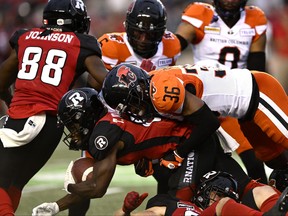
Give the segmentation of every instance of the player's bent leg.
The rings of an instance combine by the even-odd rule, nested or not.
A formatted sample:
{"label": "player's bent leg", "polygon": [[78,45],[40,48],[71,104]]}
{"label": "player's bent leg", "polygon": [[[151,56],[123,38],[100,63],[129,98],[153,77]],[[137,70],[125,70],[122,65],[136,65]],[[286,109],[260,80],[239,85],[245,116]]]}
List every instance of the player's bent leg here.
{"label": "player's bent leg", "polygon": [[276,203],[270,210],[263,214],[263,216],[270,216],[275,215],[284,216],[288,214],[288,186],[282,193]]}
{"label": "player's bent leg", "polygon": [[22,189],[20,189],[12,185],[8,188],[8,190],[7,191],[11,200],[13,207],[15,213],[19,205],[22,193]]}
{"label": "player's bent leg", "polygon": [[262,216],[263,213],[253,209],[249,208],[249,207],[242,204],[238,203],[234,200],[228,197],[225,197],[220,200],[216,207],[216,215],[219,216],[229,216],[231,215],[236,216],[249,215],[258,216]]}
{"label": "player's bent leg", "polygon": [[268,183],[267,178],[266,171],[265,173],[264,163],[258,159],[256,158],[255,153],[253,149],[251,149],[240,153],[239,156],[244,164],[247,170],[248,175],[253,179],[259,179],[259,182],[266,184]]}
{"label": "player's bent leg", "polygon": [[271,139],[278,145],[281,145],[287,149],[288,149],[288,132],[287,128],[288,120],[288,98],[284,89],[281,85],[276,78],[266,73],[256,73],[252,72],[258,85],[259,91],[259,104],[253,120],[268,136]]}
{"label": "player's bent leg", "polygon": [[288,161],[288,157],[282,157],[283,152],[288,151],[281,145],[276,143],[271,139],[269,138],[267,134],[262,131],[261,128],[252,121],[244,121],[246,122],[241,122],[240,127],[241,125],[241,129],[253,147],[257,158],[262,161],[268,166],[273,169],[283,169],[287,168]]}
{"label": "player's bent leg", "polygon": [[7,191],[2,188],[0,188],[0,215],[10,216],[14,216],[14,211],[13,207],[12,202],[7,192]]}
{"label": "player's bent leg", "polygon": [[254,180],[251,180],[246,186],[243,196],[241,197],[242,203],[248,206],[253,209],[258,210],[262,212],[266,212],[267,211],[274,206],[281,192],[276,189],[273,187],[258,182]]}

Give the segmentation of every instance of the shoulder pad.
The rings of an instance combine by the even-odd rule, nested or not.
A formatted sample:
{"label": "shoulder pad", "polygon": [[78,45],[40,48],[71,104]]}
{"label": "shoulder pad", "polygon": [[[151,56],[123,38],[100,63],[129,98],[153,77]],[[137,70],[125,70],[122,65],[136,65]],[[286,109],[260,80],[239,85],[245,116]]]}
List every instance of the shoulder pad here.
{"label": "shoulder pad", "polygon": [[204,3],[197,2],[189,5],[186,8],[183,12],[182,15],[182,21],[185,21],[189,23],[197,28],[199,28],[204,24],[206,25],[210,23],[213,17],[214,11],[214,7],[211,5]]}

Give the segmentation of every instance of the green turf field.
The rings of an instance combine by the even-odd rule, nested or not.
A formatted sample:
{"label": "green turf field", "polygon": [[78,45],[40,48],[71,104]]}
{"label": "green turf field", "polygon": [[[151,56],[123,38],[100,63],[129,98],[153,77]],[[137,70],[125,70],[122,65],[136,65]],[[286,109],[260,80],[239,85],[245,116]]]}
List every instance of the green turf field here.
{"label": "green turf field", "polygon": [[[80,155],[80,151],[69,151],[67,146],[63,144],[60,144],[47,164],[29,183],[25,188],[19,207],[16,213],[16,216],[22,216],[31,215],[33,207],[34,207],[44,202],[48,202],[55,201],[65,195],[66,193],[63,189],[63,180],[66,169],[71,160],[78,158]],[[138,193],[148,192],[151,198],[156,192],[156,183],[153,177],[141,178],[134,173],[134,166],[118,166],[112,182],[111,183],[107,193],[102,199],[94,199],[92,200],[88,215],[99,216],[113,215],[114,211],[122,206],[123,200],[127,192],[134,190],[140,192]],[[57,215],[67,215],[67,211],[63,211]],[[145,201],[139,209],[140,210],[145,208]],[[271,170],[267,168],[267,173],[271,173]],[[239,160],[238,156],[233,156],[238,160]]]}
{"label": "green turf field", "polygon": [[[47,164],[29,183],[25,188],[19,207],[16,213],[16,216],[32,215],[32,208],[44,202],[49,202],[54,201],[66,194],[67,193],[63,190],[63,181],[66,168],[70,161],[80,156],[80,152],[74,151],[68,151],[68,147],[63,144],[60,144]],[[103,198],[92,200],[90,209],[88,215],[113,215],[113,213],[116,209],[121,207],[124,198],[127,192],[133,190],[141,192],[148,192],[150,197],[156,194],[156,184],[153,177],[143,178],[137,176],[134,172],[134,166],[118,166],[112,182],[107,193]],[[67,211],[63,211],[57,215],[67,215]],[[145,208],[144,204],[141,208]]]}

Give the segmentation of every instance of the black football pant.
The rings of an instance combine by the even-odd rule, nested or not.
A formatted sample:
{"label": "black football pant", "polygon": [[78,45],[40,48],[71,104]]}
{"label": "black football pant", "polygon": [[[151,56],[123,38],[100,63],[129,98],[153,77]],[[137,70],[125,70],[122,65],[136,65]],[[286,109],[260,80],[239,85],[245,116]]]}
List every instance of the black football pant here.
{"label": "black football pant", "polygon": [[[10,187],[10,186],[14,186],[21,190],[28,182],[45,164],[49,159],[56,148],[61,139],[63,131],[63,127],[57,127],[57,120],[56,116],[52,116],[47,114],[46,119],[44,126],[38,135],[29,143],[20,147],[4,148],[2,143],[0,140],[0,187],[6,189]],[[13,119],[9,118],[6,123],[5,128],[9,128],[13,129],[18,132],[22,130],[27,119]]]}
{"label": "black football pant", "polygon": [[168,185],[170,191],[169,193],[174,197],[180,189],[187,187],[192,188],[192,193],[196,188],[200,182],[201,177],[208,172],[213,170],[218,171],[224,171],[230,173],[238,182],[239,195],[242,194],[246,186],[251,180],[243,170],[241,166],[232,158],[230,154],[225,154],[219,142],[218,136],[215,134],[208,139],[206,143],[199,147],[189,154],[187,158],[183,162],[181,167],[175,170],[169,179]]}

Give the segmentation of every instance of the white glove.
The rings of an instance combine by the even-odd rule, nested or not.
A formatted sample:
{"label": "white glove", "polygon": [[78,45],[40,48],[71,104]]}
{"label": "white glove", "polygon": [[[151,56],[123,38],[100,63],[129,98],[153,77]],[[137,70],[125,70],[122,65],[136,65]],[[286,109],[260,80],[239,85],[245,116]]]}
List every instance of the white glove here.
{"label": "white glove", "polygon": [[39,205],[34,208],[33,208],[32,212],[32,216],[52,216],[56,215],[59,211],[59,207],[57,203],[55,202],[51,203],[43,203],[40,205]]}
{"label": "white glove", "polygon": [[71,184],[75,184],[75,181],[71,172],[72,167],[74,163],[74,161],[71,161],[66,171],[64,181],[64,187],[65,191],[69,194],[71,194],[68,190],[68,185]]}

